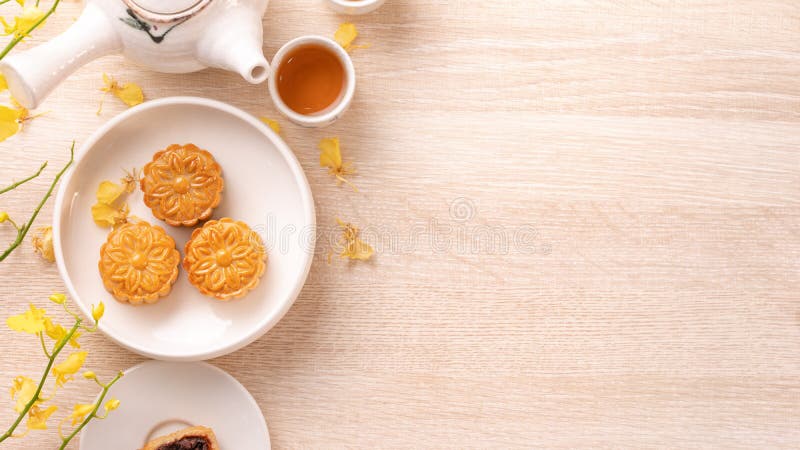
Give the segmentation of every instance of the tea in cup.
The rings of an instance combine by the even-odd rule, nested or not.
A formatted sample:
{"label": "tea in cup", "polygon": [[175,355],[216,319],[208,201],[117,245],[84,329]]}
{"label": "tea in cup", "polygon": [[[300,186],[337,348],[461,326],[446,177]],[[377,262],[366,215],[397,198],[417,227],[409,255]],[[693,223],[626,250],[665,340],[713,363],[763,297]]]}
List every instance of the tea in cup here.
{"label": "tea in cup", "polygon": [[279,50],[273,60],[271,67],[272,72],[268,82],[270,94],[278,110],[293,122],[301,126],[317,128],[329,125],[338,119],[349,107],[355,90],[355,71],[349,55],[339,44],[332,40],[321,36],[303,36],[290,41]]}

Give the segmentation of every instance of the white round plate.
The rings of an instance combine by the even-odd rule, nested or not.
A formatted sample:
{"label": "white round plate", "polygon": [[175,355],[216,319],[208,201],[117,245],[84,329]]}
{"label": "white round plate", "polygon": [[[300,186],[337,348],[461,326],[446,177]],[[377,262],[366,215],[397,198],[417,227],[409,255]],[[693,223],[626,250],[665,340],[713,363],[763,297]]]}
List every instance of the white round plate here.
{"label": "white round plate", "polygon": [[148,361],[128,369],[125,374],[109,391],[104,402],[111,398],[120,399],[120,408],[111,412],[105,420],[92,420],[80,434],[80,450],[139,449],[149,440],[194,425],[203,425],[213,430],[222,449],[239,449],[258,450],[271,448],[267,426],[261,410],[246,388],[225,371],[206,363],[186,363],[155,361]]}
{"label": "white round plate", "polygon": [[[100,330],[119,344],[138,353],[155,359],[188,361],[214,358],[234,351],[254,341],[275,325],[291,306],[305,281],[313,257],[315,230],[315,212],[310,188],[300,165],[287,145],[267,126],[247,113],[221,102],[191,97],[174,97],[146,102],[115,117],[92,135],[76,154],[76,162],[61,184],[56,200],[54,219],[54,245],[58,267],[71,296],[85,314],[90,317],[91,305],[104,300],[106,313],[100,323]],[[267,269],[257,288],[241,299],[223,302],[202,295],[191,285],[182,269],[169,295],[155,304],[134,306],[116,301],[105,289],[97,267],[100,249],[110,230],[96,225],[90,215],[99,183],[104,180],[118,181],[124,174],[123,169],[142,168],[157,151],[175,143],[192,143],[211,152],[222,168],[225,186],[221,203],[214,211],[214,218],[229,217],[246,222],[263,237],[268,255]],[[132,215],[162,227],[172,236],[181,254],[193,228],[170,226],[155,218],[143,202],[138,189],[126,199]]]}

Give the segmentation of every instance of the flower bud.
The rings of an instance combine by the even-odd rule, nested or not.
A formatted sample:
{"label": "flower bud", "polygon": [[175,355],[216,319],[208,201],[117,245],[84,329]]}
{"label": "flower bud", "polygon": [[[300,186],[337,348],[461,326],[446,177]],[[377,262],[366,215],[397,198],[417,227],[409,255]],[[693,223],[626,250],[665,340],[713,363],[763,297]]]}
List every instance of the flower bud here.
{"label": "flower bud", "polygon": [[83,373],[83,377],[87,379],[96,379],[96,374],[92,371],[87,371]]}
{"label": "flower bud", "polygon": [[92,305],[92,318],[96,321],[94,322],[98,322],[103,315],[104,313],[104,306],[103,302],[100,302],[96,307]]}
{"label": "flower bud", "polygon": [[120,400],[114,398],[114,399],[109,400],[105,405],[106,412],[107,411],[112,411],[118,408],[120,404]]}
{"label": "flower bud", "polygon": [[48,226],[40,227],[32,238],[32,244],[36,252],[42,256],[47,262],[55,262],[55,256],[53,242],[53,234],[52,227]]}
{"label": "flower bud", "polygon": [[8,213],[4,211],[0,211],[0,223],[2,223],[8,220],[9,218],[9,217]]}
{"label": "flower bud", "polygon": [[57,304],[64,304],[66,300],[66,295],[61,293],[56,293],[49,296],[49,300]]}

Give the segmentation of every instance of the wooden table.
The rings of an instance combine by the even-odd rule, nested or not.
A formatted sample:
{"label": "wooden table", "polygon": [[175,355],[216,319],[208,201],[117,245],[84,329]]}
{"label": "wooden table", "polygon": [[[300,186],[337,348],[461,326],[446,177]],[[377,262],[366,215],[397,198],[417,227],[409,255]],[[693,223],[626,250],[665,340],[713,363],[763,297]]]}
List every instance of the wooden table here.
{"label": "wooden table", "polygon": [[[326,262],[329,241],[323,238],[306,286],[290,313],[268,334],[245,349],[212,362],[238,378],[254,395],[266,416],[275,447],[452,447],[798,448],[800,435],[800,4],[795,0],[533,1],[391,0],[377,14],[353,18],[369,48],[353,52],[359,86],[352,110],[332,128],[311,132],[279,120],[312,185],[322,233],[333,229],[335,216],[360,224],[378,253],[371,263]],[[279,118],[264,86],[249,86],[234,75],[215,70],[186,75],[155,74],[116,57],[106,57],[85,67],[58,88],[42,109],[50,112],[27,125],[23,133],[1,144],[0,184],[32,172],[45,158],[52,162],[43,177],[0,201],[13,218],[26,215],[66,157],[69,140],[81,141],[125,106],[108,98],[102,117],[96,115],[102,71],[143,86],[148,99],[179,95],[199,95],[229,102],[256,115]],[[3,316],[23,310],[29,301],[45,306],[48,293],[64,290],[55,266],[38,259],[29,243],[0,266]],[[316,1],[273,0],[264,22],[266,55],[294,36],[306,33],[332,34],[343,20]],[[43,363],[36,340],[0,328],[0,382],[5,390],[15,374],[39,375]],[[340,135],[345,158],[356,164],[358,193],[337,185],[318,163],[317,141]],[[90,366],[103,378],[143,360],[98,334],[84,338]],[[82,379],[58,393],[59,420],[75,402],[91,400],[97,389]],[[68,2],[28,45],[49,38],[74,21],[80,6]],[[7,448],[53,448],[57,440],[53,429],[11,443]],[[0,424],[12,421],[9,400],[0,409]],[[45,225],[52,217],[52,200],[38,222]],[[11,227],[3,226],[0,238],[10,240]]]}

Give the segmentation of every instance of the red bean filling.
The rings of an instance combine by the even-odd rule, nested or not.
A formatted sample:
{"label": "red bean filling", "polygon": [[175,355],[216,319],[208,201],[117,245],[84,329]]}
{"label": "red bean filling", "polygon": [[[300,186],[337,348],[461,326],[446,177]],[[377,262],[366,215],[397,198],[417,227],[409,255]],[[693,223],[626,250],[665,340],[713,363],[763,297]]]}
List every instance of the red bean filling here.
{"label": "red bean filling", "polygon": [[205,437],[197,436],[186,436],[176,441],[159,446],[157,450],[210,450],[210,444]]}

